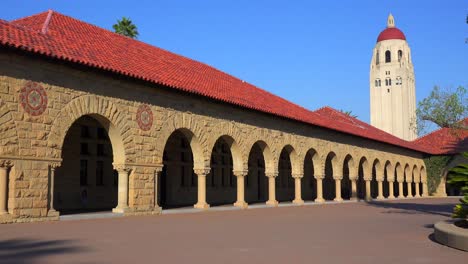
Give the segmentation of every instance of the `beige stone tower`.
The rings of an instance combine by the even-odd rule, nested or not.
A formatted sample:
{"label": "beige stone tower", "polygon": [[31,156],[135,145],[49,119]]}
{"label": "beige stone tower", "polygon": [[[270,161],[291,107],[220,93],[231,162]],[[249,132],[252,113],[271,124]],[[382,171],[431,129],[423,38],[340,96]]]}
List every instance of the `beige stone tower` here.
{"label": "beige stone tower", "polygon": [[370,109],[371,125],[383,130],[405,140],[414,140],[417,136],[411,124],[415,119],[416,102],[415,91],[415,79],[413,66],[411,58],[411,50],[402,31],[395,27],[394,17],[390,14],[387,21],[387,28],[380,33],[373,51],[370,69]]}

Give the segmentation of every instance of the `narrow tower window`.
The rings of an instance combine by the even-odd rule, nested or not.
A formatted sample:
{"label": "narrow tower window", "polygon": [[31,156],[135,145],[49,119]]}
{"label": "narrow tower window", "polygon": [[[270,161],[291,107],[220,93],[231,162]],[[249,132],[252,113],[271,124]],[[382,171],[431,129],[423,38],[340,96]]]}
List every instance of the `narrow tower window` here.
{"label": "narrow tower window", "polygon": [[385,62],[387,63],[391,62],[391,53],[388,49],[385,53]]}
{"label": "narrow tower window", "polygon": [[379,53],[377,50],[376,55],[376,65],[379,65]]}
{"label": "narrow tower window", "polygon": [[398,62],[401,62],[402,56],[402,51],[400,50],[398,50]]}

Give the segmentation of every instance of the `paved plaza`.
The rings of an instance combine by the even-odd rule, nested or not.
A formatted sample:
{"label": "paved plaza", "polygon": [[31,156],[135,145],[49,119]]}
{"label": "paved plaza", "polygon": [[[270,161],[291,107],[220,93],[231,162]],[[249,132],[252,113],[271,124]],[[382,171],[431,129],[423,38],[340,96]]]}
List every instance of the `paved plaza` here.
{"label": "paved plaza", "polygon": [[277,208],[217,211],[198,213],[178,213],[159,216],[146,216],[20,224],[0,225],[0,263],[284,263],[373,263],[464,263],[468,258],[468,253],[443,246],[434,242],[431,235],[433,223],[449,217],[453,205],[458,200],[453,198],[429,198],[367,203],[366,202],[302,206],[287,206]]}

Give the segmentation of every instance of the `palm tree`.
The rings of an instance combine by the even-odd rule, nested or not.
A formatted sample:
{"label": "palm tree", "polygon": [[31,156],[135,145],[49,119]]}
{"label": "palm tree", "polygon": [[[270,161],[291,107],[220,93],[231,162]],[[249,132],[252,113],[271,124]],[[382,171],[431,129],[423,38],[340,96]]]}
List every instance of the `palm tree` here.
{"label": "palm tree", "polygon": [[113,25],[114,32],[131,38],[137,38],[138,34],[139,34],[136,26],[132,22],[129,18],[124,17],[120,20],[117,20],[117,23]]}

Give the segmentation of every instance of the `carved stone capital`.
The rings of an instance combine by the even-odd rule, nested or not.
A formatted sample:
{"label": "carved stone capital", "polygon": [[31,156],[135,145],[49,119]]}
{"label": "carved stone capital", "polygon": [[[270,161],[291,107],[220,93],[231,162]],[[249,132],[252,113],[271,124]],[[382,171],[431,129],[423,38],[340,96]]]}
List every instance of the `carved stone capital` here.
{"label": "carved stone capital", "polygon": [[158,164],[154,167],[155,173],[160,173],[161,172],[163,168],[163,164]]}
{"label": "carved stone capital", "polygon": [[343,178],[343,176],[341,175],[333,175],[333,179],[336,180],[342,180]]}
{"label": "carved stone capital", "polygon": [[314,175],[315,180],[316,179],[323,180],[325,177],[325,175]]}
{"label": "carved stone capital", "polygon": [[244,177],[248,175],[248,170],[235,170],[237,171],[233,171],[233,174],[237,177]]}
{"label": "carved stone capital", "polygon": [[1,159],[0,162],[0,167],[5,168],[13,167],[12,166],[13,164],[11,160],[9,160]]}
{"label": "carved stone capital", "polygon": [[293,173],[292,176],[294,178],[303,178],[303,174],[301,173]]}
{"label": "carved stone capital", "polygon": [[202,168],[200,169],[194,169],[195,174],[197,174],[197,176],[205,176],[210,173],[211,169],[212,168]]}
{"label": "carved stone capital", "polygon": [[270,173],[265,173],[266,176],[270,178],[276,178],[278,176],[278,172],[268,172]]}
{"label": "carved stone capital", "polygon": [[49,165],[52,171],[53,170],[54,170],[61,166],[61,162],[50,162]]}
{"label": "carved stone capital", "polygon": [[128,165],[124,164],[116,164],[114,163],[113,165],[114,169],[118,171],[118,173],[128,173],[131,169]]}

